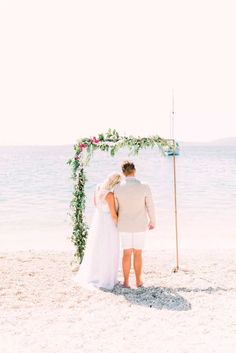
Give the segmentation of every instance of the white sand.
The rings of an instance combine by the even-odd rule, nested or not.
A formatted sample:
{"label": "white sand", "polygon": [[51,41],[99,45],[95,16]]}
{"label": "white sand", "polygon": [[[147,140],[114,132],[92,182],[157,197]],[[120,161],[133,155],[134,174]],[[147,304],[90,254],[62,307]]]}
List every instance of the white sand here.
{"label": "white sand", "polygon": [[186,250],[182,257],[182,266],[188,272],[170,273],[174,263],[174,254],[166,250],[156,252],[148,250],[145,254],[145,265],[144,270],[145,288],[125,290],[118,286],[113,292],[93,291],[79,288],[73,281],[70,263],[73,257],[70,252],[51,253],[41,252],[23,252],[1,253],[0,258],[1,272],[0,295],[0,351],[4,353],[44,353],[77,352],[86,353],[105,352],[114,353],[124,352],[137,353],[141,352],[200,353],[231,353],[235,351],[236,337],[236,289],[235,285],[236,273],[236,263],[235,250],[209,251]]}

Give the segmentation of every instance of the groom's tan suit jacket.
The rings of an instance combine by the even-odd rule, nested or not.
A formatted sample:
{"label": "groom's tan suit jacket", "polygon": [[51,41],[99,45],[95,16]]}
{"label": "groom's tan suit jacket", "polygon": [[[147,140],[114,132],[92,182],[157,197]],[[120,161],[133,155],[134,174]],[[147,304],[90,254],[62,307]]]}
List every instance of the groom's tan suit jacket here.
{"label": "groom's tan suit jacket", "polygon": [[126,177],[125,181],[116,186],[114,190],[114,194],[118,205],[118,230],[121,232],[143,232],[147,230],[149,222],[154,225],[156,221],[155,218],[155,209],[151,192],[150,187],[146,184],[142,183],[134,177]]}

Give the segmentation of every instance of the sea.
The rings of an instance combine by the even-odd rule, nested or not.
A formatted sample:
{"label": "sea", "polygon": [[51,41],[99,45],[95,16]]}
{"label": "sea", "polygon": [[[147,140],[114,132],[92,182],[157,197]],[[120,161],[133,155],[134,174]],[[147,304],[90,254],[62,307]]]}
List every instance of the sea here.
{"label": "sea", "polygon": [[[21,250],[63,250],[74,249],[70,239],[72,229],[70,204],[73,191],[73,181],[71,177],[71,169],[67,162],[74,155],[73,145],[63,146],[0,146],[0,246],[2,251]],[[176,157],[177,203],[177,217],[178,243],[181,248],[230,248],[235,247],[236,234],[236,146],[204,144],[184,144],[180,145],[180,155]],[[152,191],[157,213],[157,225],[155,230],[151,232],[149,246],[156,248],[176,247],[176,230],[174,200],[173,157],[163,155],[158,148],[141,150],[138,156],[130,156],[128,150],[122,150],[113,158],[107,153],[99,151],[95,152],[93,157],[86,169],[87,176],[86,193],[86,218],[89,225],[94,211],[93,202],[93,195],[96,185],[104,180],[108,174],[114,171],[120,171],[121,162],[125,159],[130,159],[135,163],[137,171],[137,178],[149,184]]]}

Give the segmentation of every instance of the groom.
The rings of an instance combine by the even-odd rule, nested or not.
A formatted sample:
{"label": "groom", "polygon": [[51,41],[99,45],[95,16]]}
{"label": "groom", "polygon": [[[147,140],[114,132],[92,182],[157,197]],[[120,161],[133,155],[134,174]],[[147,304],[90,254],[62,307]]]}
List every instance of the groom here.
{"label": "groom", "polygon": [[129,288],[129,278],[131,266],[131,258],[133,253],[133,263],[136,279],[136,283],[137,287],[141,287],[143,285],[142,278],[142,251],[144,247],[145,238],[147,229],[154,229],[155,225],[155,210],[153,201],[151,191],[148,185],[140,182],[135,176],[136,172],[135,165],[130,161],[125,161],[122,165],[122,170],[125,177],[125,181],[115,187],[114,193],[118,206],[118,229],[120,234],[122,247],[123,247],[123,256],[122,263],[124,279],[124,287]]}

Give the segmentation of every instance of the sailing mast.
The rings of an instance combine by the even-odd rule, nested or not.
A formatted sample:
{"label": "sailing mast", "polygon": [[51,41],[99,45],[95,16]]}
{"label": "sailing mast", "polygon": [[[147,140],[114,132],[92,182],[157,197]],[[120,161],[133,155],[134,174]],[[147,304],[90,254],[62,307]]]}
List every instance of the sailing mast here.
{"label": "sailing mast", "polygon": [[175,113],[174,108],[174,89],[172,89],[172,103],[171,107],[170,122],[170,139],[173,140],[174,140],[174,117]]}

